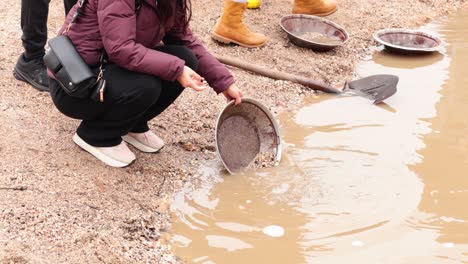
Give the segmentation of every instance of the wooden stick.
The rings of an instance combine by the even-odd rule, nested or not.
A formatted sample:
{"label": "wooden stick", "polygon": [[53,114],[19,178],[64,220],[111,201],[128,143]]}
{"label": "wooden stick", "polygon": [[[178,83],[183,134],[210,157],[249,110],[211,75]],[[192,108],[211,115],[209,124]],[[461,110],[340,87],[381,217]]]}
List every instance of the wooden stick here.
{"label": "wooden stick", "polygon": [[324,83],[319,82],[305,77],[291,74],[271,69],[269,69],[230,57],[225,56],[215,55],[215,56],[221,63],[232,66],[242,69],[264,76],[274,79],[280,80],[284,80],[289,81],[300,84],[313,89],[328,93],[341,93],[341,91]]}
{"label": "wooden stick", "polygon": [[7,190],[20,191],[24,191],[28,189],[28,188],[24,186],[20,186],[18,187],[0,187],[0,190]]}

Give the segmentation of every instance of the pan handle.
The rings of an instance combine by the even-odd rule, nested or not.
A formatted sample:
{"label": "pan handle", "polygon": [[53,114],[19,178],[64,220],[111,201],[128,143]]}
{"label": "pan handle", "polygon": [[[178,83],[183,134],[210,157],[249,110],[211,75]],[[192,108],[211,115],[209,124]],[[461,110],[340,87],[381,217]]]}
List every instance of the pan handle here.
{"label": "pan handle", "polygon": [[303,85],[310,88],[314,90],[318,90],[327,93],[339,93],[343,92],[339,90],[324,83],[320,82],[301,76],[291,74],[271,69],[269,69],[243,61],[227,56],[215,55],[216,59],[218,59],[221,63],[232,66],[242,69],[264,76],[274,79],[279,80],[284,80],[289,81]]}

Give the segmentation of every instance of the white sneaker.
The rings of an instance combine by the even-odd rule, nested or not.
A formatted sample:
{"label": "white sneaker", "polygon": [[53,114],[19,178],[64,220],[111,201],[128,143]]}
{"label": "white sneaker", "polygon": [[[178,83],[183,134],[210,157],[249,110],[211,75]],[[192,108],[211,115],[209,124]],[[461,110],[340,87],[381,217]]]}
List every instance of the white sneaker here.
{"label": "white sneaker", "polygon": [[136,158],[134,154],[128,147],[125,142],[122,141],[119,145],[112,147],[95,147],[88,144],[75,133],[73,137],[73,141],[79,146],[94,156],[101,161],[110,166],[115,167],[125,167],[131,164]]}
{"label": "white sneaker", "polygon": [[132,145],[136,148],[143,152],[152,153],[157,152],[163,148],[164,147],[164,143],[162,139],[157,136],[157,135],[150,131],[146,131],[148,132],[140,133],[131,133],[131,132],[126,135],[122,137],[124,141]]}

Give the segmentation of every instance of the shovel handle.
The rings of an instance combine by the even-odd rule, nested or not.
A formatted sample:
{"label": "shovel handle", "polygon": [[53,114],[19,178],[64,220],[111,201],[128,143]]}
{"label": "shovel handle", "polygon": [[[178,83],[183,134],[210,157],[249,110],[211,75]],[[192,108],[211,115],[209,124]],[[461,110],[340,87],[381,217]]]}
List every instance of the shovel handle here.
{"label": "shovel handle", "polygon": [[215,55],[216,59],[218,59],[221,63],[232,66],[242,69],[264,76],[274,79],[279,80],[284,80],[289,81],[303,85],[310,88],[314,90],[318,90],[327,93],[341,93],[341,91],[324,83],[320,82],[301,76],[291,74],[271,69],[269,69],[243,61],[230,57],[225,56]]}

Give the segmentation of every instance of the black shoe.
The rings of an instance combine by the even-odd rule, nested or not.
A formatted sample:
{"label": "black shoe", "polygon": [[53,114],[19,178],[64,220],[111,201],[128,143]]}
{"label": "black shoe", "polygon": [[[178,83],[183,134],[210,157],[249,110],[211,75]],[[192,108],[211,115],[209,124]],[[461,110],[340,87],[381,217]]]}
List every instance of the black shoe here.
{"label": "black shoe", "polygon": [[49,78],[47,74],[47,70],[42,58],[34,59],[26,62],[23,53],[19,58],[15,66],[13,74],[16,79],[26,82],[33,86],[36,89],[40,91],[49,91]]}

